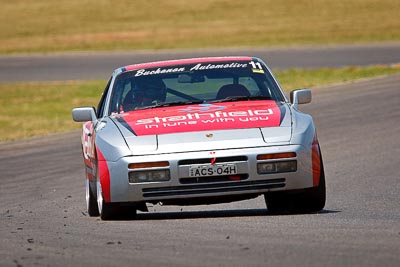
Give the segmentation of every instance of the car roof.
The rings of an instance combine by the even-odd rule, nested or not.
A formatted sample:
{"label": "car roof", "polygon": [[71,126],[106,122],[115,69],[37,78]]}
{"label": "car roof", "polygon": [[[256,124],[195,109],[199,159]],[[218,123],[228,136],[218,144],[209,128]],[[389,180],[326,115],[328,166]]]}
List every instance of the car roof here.
{"label": "car roof", "polygon": [[232,61],[240,61],[253,60],[253,58],[252,57],[244,56],[230,56],[226,57],[212,57],[194,58],[184,59],[172,60],[160,61],[145,63],[134,64],[119,68],[122,72],[136,70],[141,69],[161,67],[190,64],[203,63],[219,62]]}

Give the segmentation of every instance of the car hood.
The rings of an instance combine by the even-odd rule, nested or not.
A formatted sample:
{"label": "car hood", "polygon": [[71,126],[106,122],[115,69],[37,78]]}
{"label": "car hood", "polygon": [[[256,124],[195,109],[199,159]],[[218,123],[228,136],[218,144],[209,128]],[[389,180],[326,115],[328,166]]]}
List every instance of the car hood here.
{"label": "car hood", "polygon": [[174,107],[164,107],[140,110],[115,115],[113,119],[121,132],[133,154],[162,153],[232,148],[264,146],[268,143],[286,142],[290,141],[291,133],[291,118],[290,110],[287,104],[273,101],[246,101],[191,105]]}

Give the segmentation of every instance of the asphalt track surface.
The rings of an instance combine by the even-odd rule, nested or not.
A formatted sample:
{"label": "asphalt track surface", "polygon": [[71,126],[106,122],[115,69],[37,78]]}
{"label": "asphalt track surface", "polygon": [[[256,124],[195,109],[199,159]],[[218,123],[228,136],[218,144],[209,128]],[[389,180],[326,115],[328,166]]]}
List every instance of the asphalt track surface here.
{"label": "asphalt track surface", "polygon": [[280,48],[226,49],[213,50],[179,51],[122,52],[73,53],[64,54],[0,56],[0,83],[10,82],[77,80],[88,80],[97,79],[106,80],[114,69],[125,65],[158,60],[209,56],[248,55],[259,57],[265,60],[272,69],[337,67],[357,65],[392,64],[400,63],[400,43],[349,45],[321,46],[311,46]]}
{"label": "asphalt track surface", "polygon": [[321,213],[298,215],[272,215],[267,211],[262,197],[251,200],[219,205],[184,207],[155,205],[149,207],[150,213],[139,213],[136,220],[102,221],[98,218],[89,217],[85,209],[84,191],[84,172],[79,140],[79,131],[0,144],[0,266],[250,266],[400,266],[400,178],[398,168],[400,164],[400,104],[400,74],[360,82],[313,89],[313,103],[301,106],[301,110],[312,114],[316,123],[325,165],[327,184],[327,205]]}

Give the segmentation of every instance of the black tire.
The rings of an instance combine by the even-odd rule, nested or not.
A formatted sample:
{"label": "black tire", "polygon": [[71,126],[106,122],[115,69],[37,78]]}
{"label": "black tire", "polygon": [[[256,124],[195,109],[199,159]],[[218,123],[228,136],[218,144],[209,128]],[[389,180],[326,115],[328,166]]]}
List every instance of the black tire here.
{"label": "black tire", "polygon": [[118,213],[117,213],[115,205],[114,205],[111,203],[104,203],[104,201],[103,200],[102,208],[100,214],[100,218],[103,220],[111,220],[115,219]]}
{"label": "black tire", "polygon": [[284,192],[269,192],[264,195],[266,204],[269,212],[274,213],[283,213],[287,212],[292,213],[308,213],[321,211],[324,207],[326,202],[326,195],[325,176],[323,164],[321,159],[321,171],[319,183],[317,187],[308,188],[300,191]]}
{"label": "black tire", "polygon": [[103,194],[99,175],[98,177],[99,172],[98,167],[98,163],[96,160],[93,164],[93,168],[95,172],[94,176],[96,177],[96,203],[97,209],[101,219],[104,220],[110,220],[114,218],[116,214],[116,206],[112,203],[106,203],[103,198]]}
{"label": "black tire", "polygon": [[121,206],[120,209],[121,209],[120,213],[121,219],[126,219],[128,220],[135,219],[137,214],[137,210],[136,207],[132,206]]}
{"label": "black tire", "polygon": [[86,203],[87,211],[89,216],[94,217],[99,216],[99,212],[96,198],[94,192],[95,192],[92,186],[90,185],[92,185],[88,179],[86,179]]}
{"label": "black tire", "polygon": [[131,220],[136,218],[137,213],[137,209],[133,207],[129,206],[120,206],[119,204],[115,203],[104,203],[104,200],[103,202],[102,211],[100,212],[100,216],[102,220]]}
{"label": "black tire", "polygon": [[97,184],[97,204],[99,213],[102,220],[109,220],[114,219],[117,213],[116,205],[112,203],[106,203],[103,198],[103,195],[100,181],[98,179]]}
{"label": "black tire", "polygon": [[270,192],[264,194],[264,197],[268,212],[275,214],[287,213],[290,212],[290,203],[288,195],[286,192]]}
{"label": "black tire", "polygon": [[136,217],[137,211],[136,206],[121,206],[120,203],[107,203],[104,201],[102,189],[99,177],[97,177],[98,171],[98,166],[97,161],[95,166],[96,174],[96,198],[95,205],[97,209],[98,214],[102,220],[128,219],[132,219]]}
{"label": "black tire", "polygon": [[100,183],[98,181],[97,185],[98,189],[97,190],[97,204],[101,220],[128,220],[136,218],[137,212],[137,210],[135,206],[123,206],[119,203],[106,203],[103,198],[101,187]]}

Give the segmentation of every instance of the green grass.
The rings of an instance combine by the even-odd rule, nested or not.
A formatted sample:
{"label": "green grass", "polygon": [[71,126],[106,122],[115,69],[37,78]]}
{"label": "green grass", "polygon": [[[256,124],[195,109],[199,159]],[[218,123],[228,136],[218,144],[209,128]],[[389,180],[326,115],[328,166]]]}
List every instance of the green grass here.
{"label": "green grass", "polygon": [[99,99],[105,85],[105,81],[92,81],[90,82],[67,82],[0,84],[0,141],[13,140],[52,133],[67,131],[78,128],[78,124],[72,123],[71,108],[76,106],[91,105],[95,106]]}
{"label": "green grass", "polygon": [[[8,141],[66,131],[80,128],[81,124],[72,122],[71,109],[78,106],[96,106],[105,85],[107,81],[87,81],[85,82],[65,82],[0,84],[0,141]],[[396,73],[400,73],[400,65],[392,66],[350,67],[338,69],[329,69],[307,70],[293,69],[275,72],[278,79],[286,92],[292,89],[325,85],[333,83],[342,82],[363,78]]]}
{"label": "green grass", "polygon": [[306,70],[300,69],[291,69],[275,72],[278,80],[286,92],[300,88],[308,88],[346,82],[383,75],[388,75],[398,73],[400,73],[400,64],[388,66],[384,65],[379,65],[364,67],[358,67],[352,66],[335,69],[333,68],[326,68]]}
{"label": "green grass", "polygon": [[32,1],[22,0],[0,0],[0,54],[28,52],[45,52],[87,50],[113,50],[191,48],[246,46],[294,45],[303,44],[328,44],[366,42],[400,41],[400,21],[399,16],[400,0],[283,0],[279,1],[267,0],[263,1],[257,0],[154,0],[138,1],[122,0],[118,1],[102,0],[36,0]]}

